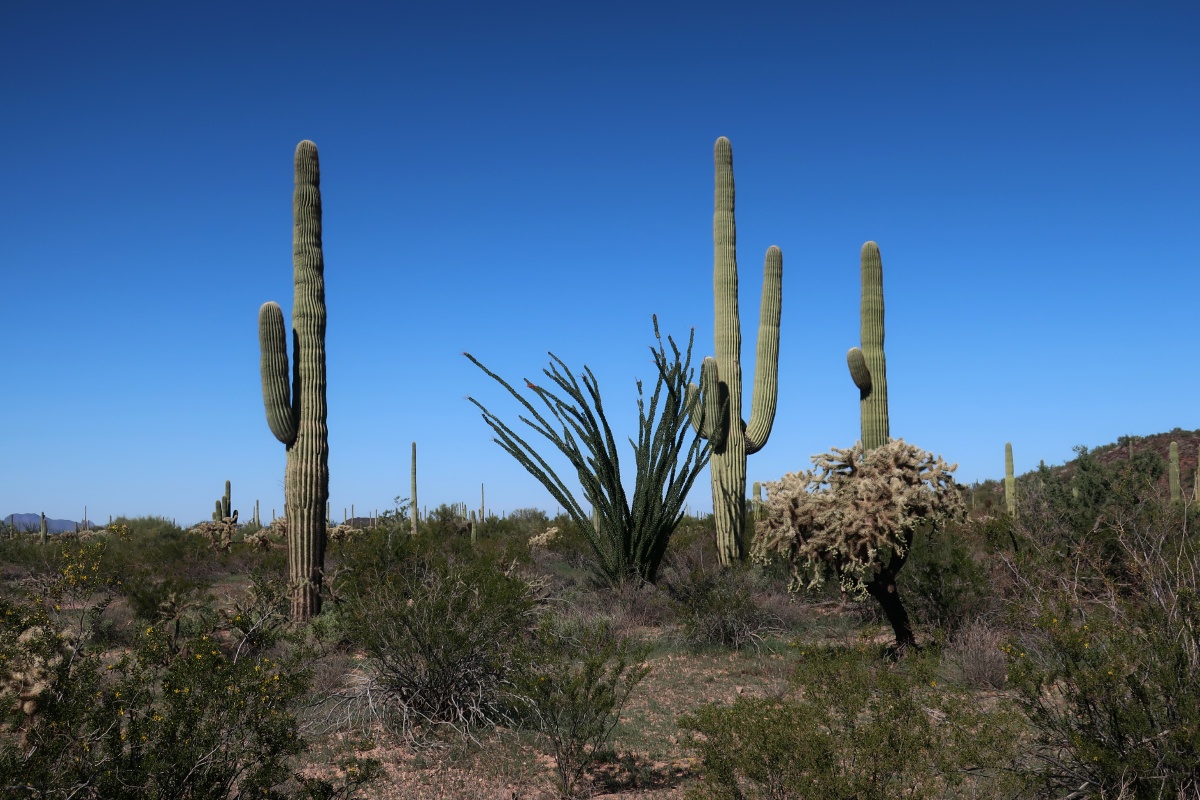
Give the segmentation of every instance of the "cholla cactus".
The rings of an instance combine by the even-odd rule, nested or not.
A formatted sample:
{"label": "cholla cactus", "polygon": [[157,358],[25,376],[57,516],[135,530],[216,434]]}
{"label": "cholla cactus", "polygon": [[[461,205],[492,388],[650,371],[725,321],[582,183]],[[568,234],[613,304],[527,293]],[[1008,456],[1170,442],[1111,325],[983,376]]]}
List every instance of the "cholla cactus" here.
{"label": "cholla cactus", "polygon": [[345,523],[343,523],[328,529],[327,536],[329,541],[336,542],[345,542],[364,532],[362,529],[357,528]]}
{"label": "cholla cactus", "polygon": [[529,538],[528,543],[530,550],[548,549],[551,544],[559,538],[559,529],[553,526],[546,529],[546,530]]}
{"label": "cholla cactus", "polygon": [[895,587],[895,577],[906,561],[916,530],[965,515],[965,505],[951,474],[958,465],[947,465],[942,458],[894,438],[885,445],[864,452],[861,441],[852,448],[813,456],[814,470],[786,474],[780,481],[767,483],[766,518],[758,523],[752,553],[761,562],[780,554],[791,562],[794,577],[793,588],[818,586],[830,568],[844,588],[861,597],[868,593],[881,603],[901,647],[914,643],[913,633]]}
{"label": "cholla cactus", "polygon": [[21,711],[29,721],[36,714],[42,697],[52,688],[57,678],[58,668],[73,649],[74,640],[66,634],[61,634],[45,627],[31,627],[20,634],[16,641],[15,652],[0,673],[0,696],[13,696],[14,707]]}
{"label": "cholla cactus", "polygon": [[206,536],[209,540],[211,548],[220,552],[227,552],[231,549],[233,538],[239,527],[237,520],[237,512],[236,509],[231,517],[226,517],[220,520],[203,522],[192,528],[191,532]]}

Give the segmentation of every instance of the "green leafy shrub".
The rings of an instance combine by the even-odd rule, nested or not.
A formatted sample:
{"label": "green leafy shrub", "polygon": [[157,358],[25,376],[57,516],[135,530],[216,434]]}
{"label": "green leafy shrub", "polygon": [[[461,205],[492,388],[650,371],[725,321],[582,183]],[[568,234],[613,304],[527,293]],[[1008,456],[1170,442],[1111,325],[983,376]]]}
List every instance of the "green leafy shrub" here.
{"label": "green leafy shrub", "polygon": [[422,552],[414,545],[403,545],[391,553],[376,553],[374,559],[394,558],[386,568],[378,561],[375,577],[361,584],[338,613],[348,640],[366,650],[372,686],[365,687],[383,699],[386,711],[381,717],[390,728],[413,740],[445,726],[464,734],[506,718],[506,691],[524,658],[527,634],[533,623],[534,600],[527,583],[499,571],[493,564],[479,561],[458,564],[436,554]]}
{"label": "green leafy shrub", "polygon": [[604,623],[580,624],[549,618],[537,629],[528,669],[521,671],[513,690],[521,723],[537,732],[547,744],[555,761],[559,791],[566,797],[574,796],[586,769],[606,746],[631,693],[649,670],[642,662],[649,651],[615,635]]}
{"label": "green leafy shrub", "polygon": [[898,584],[914,617],[926,624],[953,631],[979,616],[995,611],[1000,603],[992,589],[986,559],[981,557],[982,553],[967,540],[967,525],[954,525],[941,536],[917,535],[914,539],[904,572],[898,578]]}
{"label": "green leafy shrub", "polygon": [[729,707],[711,704],[680,718],[680,727],[690,733],[690,744],[698,750],[702,764],[701,785],[689,794],[694,798],[827,798],[831,800],[880,800],[943,797],[951,786],[971,797],[997,789],[1013,750],[1014,733],[1019,729],[1019,716],[1005,710],[981,711],[969,700],[939,684],[931,658],[910,657],[904,669],[883,667],[865,650],[817,650],[804,653],[796,678],[803,691],[797,699],[742,698]]}
{"label": "green leafy shrub", "polygon": [[[1079,797],[1159,798],[1194,797],[1200,794],[1200,602],[1200,554],[1195,537],[1185,537],[1177,527],[1155,524],[1143,528],[1131,523],[1114,530],[1124,569],[1136,577],[1134,582],[1097,591],[1082,565],[1050,591],[1038,580],[1026,582],[1034,591],[1019,607],[1036,610],[1033,622],[1026,624],[1010,649],[1010,675],[1036,733],[1037,757],[1032,769],[1044,797],[1057,797],[1073,791]],[[1137,516],[1143,520],[1155,520],[1155,512],[1147,510]]]}
{"label": "green leafy shrub", "polygon": [[[226,630],[181,634],[168,624],[144,624],[127,634],[130,647],[112,652],[93,633],[113,590],[95,577],[103,574],[107,542],[80,542],[64,545],[54,573],[40,575],[26,598],[0,601],[0,796],[18,798],[102,798],[114,800],[167,797],[225,800],[232,798],[330,797],[348,792],[358,777],[327,785],[295,774],[293,758],[305,750],[295,711],[308,692],[307,653],[294,642],[278,643],[277,654],[268,653]],[[354,775],[367,774],[357,766]]]}
{"label": "green leafy shrub", "polygon": [[738,650],[751,646],[758,646],[766,636],[779,630],[779,620],[755,601],[752,567],[743,564],[721,569],[715,559],[706,561],[700,551],[692,550],[678,554],[669,564],[660,583],[674,603],[683,641],[694,647],[717,646]]}

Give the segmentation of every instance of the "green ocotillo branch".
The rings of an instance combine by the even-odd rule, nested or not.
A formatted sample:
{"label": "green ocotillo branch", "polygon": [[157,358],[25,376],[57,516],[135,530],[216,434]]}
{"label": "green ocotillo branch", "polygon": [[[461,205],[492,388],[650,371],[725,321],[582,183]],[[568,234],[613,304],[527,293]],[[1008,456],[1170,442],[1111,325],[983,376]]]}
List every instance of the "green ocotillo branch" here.
{"label": "green ocotillo branch", "polygon": [[884,351],[884,309],[881,256],[876,242],[868,241],[863,245],[860,256],[861,280],[861,347],[852,347],[847,354],[847,361],[852,379],[860,391],[861,421],[861,434],[864,450],[871,450],[884,445],[890,440],[885,356]]}
{"label": "green ocotillo branch", "polygon": [[292,321],[293,361],[290,371],[282,309],[276,302],[265,303],[259,311],[259,334],[264,405],[270,430],[286,447],[285,489],[292,618],[304,621],[319,612],[326,534],[325,510],[328,499],[328,450],[325,343],[326,317],[319,160],[315,143],[305,140],[295,150],[294,230],[293,235],[294,297]]}
{"label": "green ocotillo branch", "polygon": [[747,456],[761,450],[770,435],[777,406],[778,353],[781,310],[782,252],[774,245],[766,251],[750,418],[748,423],[742,420],[741,326],[739,312],[736,251],[735,196],[731,143],[723,136],[715,142],[714,245],[715,356],[703,359],[699,386],[688,385],[688,405],[696,430],[709,442],[711,452],[710,469],[713,492],[713,508],[719,559],[724,566],[745,557],[745,505]]}

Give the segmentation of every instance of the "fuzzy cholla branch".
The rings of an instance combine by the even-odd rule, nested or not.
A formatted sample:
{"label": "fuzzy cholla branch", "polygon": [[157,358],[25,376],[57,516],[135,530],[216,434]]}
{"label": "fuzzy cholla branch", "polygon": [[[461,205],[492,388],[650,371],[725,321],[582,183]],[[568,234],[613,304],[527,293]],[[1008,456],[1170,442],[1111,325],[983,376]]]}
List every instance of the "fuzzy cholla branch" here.
{"label": "fuzzy cholla branch", "polygon": [[757,523],[752,555],[761,562],[781,555],[793,565],[794,588],[819,586],[828,568],[839,577],[843,587],[861,596],[881,565],[890,565],[892,573],[898,572],[909,550],[914,532],[920,527],[962,517],[966,509],[952,475],[958,464],[949,465],[941,458],[901,440],[891,439],[887,444],[864,453],[861,441],[853,447],[813,456],[814,470],[786,474],[780,481],[767,483],[766,518]]}

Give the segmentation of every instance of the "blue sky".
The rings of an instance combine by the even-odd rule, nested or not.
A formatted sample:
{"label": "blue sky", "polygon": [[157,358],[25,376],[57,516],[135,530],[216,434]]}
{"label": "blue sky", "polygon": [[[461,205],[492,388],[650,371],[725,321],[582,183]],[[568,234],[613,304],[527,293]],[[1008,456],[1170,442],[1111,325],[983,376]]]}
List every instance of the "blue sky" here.
{"label": "blue sky", "polygon": [[[809,466],[809,455],[859,438],[859,406],[844,355],[859,339],[859,247],[875,239],[883,252],[891,432],[959,463],[960,481],[1002,476],[1005,441],[1013,441],[1018,471],[1070,459],[1072,446],[1199,425],[1200,371],[1188,366],[1195,336],[1200,105],[1200,7],[1191,2],[767,3],[406,3],[54,3],[8,0],[0,14],[0,286],[7,314],[2,353],[0,513],[43,512],[57,518],[158,514],[189,522],[205,518],[229,478],[236,508],[282,509],[283,449],[266,428],[259,385],[256,311],[265,300],[279,300],[290,320],[292,153],[298,140],[313,139],[321,152],[327,293],[331,506],[368,512],[409,493],[409,442],[418,441],[421,506],[477,500],[483,483],[490,509],[556,505],[495,443],[467,394],[514,422],[517,406],[460,354],[468,350],[511,381],[538,377],[550,352],[597,373],[613,427],[629,436],[636,425],[635,378],[653,381],[651,314],[678,339],[695,327],[697,360],[712,351],[712,145],[726,135],[734,145],[744,361],[749,395],[764,250],[774,243],[785,253],[779,408],[768,446],[748,460],[751,482]],[[689,498],[693,510],[712,507],[706,475]]]}

